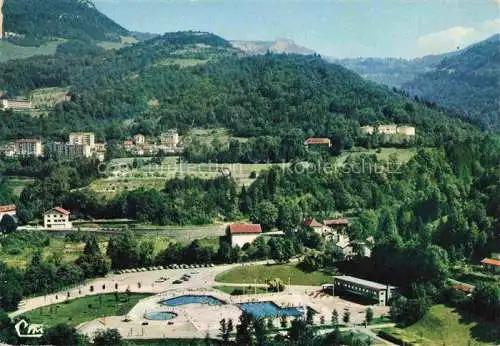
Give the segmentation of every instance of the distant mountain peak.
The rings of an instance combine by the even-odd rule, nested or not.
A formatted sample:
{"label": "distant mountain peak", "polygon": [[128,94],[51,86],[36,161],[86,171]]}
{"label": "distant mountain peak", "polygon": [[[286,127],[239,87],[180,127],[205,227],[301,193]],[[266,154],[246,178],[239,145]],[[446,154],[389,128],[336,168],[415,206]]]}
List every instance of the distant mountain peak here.
{"label": "distant mountain peak", "polygon": [[231,43],[234,47],[239,49],[248,54],[254,55],[257,54],[264,54],[268,52],[275,53],[280,53],[299,54],[308,55],[313,54],[316,52],[306,47],[304,47],[296,44],[293,40],[286,38],[278,38],[274,41],[231,41]]}

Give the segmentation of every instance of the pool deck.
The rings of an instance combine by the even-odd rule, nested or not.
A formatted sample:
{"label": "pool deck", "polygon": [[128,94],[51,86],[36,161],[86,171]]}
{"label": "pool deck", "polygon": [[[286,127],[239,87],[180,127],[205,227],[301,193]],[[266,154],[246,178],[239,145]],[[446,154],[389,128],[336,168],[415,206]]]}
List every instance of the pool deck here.
{"label": "pool deck", "polygon": [[[118,329],[124,338],[135,339],[180,338],[203,338],[208,334],[212,337],[218,337],[220,325],[219,321],[224,318],[233,320],[235,326],[242,312],[237,303],[256,302],[272,302],[281,307],[310,307],[318,313],[314,316],[315,323],[319,324],[322,315],[329,324],[331,314],[334,309],[338,310],[340,317],[347,308],[351,313],[351,323],[361,323],[364,319],[366,306],[346,301],[339,298],[325,295],[321,297],[317,291],[301,290],[292,287],[280,293],[239,296],[232,296],[214,289],[203,289],[171,290],[142,300],[125,316],[106,317],[82,324],[77,327],[79,332],[91,336],[99,329],[114,328]],[[224,305],[190,304],[172,307],[159,304],[160,301],[184,295],[208,295],[228,303]],[[166,311],[175,313],[179,316],[169,321],[154,321],[145,319],[144,314],[152,311]],[[374,309],[376,317],[387,313],[387,307],[376,307]],[[279,324],[279,319],[275,317],[275,326]],[[142,325],[145,321],[149,325]],[[293,316],[287,319],[292,320]]]}
{"label": "pool deck", "polygon": [[[236,304],[244,302],[258,302],[271,301],[281,307],[301,307],[308,306],[319,313],[315,315],[315,323],[319,323],[322,315],[329,324],[332,311],[336,308],[340,317],[347,308],[351,314],[351,323],[361,323],[364,319],[366,306],[361,305],[321,293],[318,286],[287,286],[284,292],[241,296],[232,296],[211,287],[225,285],[215,281],[216,275],[237,266],[264,264],[268,261],[252,262],[254,263],[222,265],[208,268],[184,269],[167,269],[145,272],[118,274],[112,274],[106,277],[92,280],[83,285],[53,294],[25,299],[21,302],[19,310],[9,315],[13,317],[34,309],[67,300],[67,293],[70,293],[70,300],[86,296],[106,293],[123,292],[128,289],[132,292],[156,294],[140,301],[131,310],[127,316],[110,316],[81,324],[76,328],[82,333],[92,336],[98,329],[117,328],[123,337],[129,339],[184,338],[204,338],[208,332],[211,337],[219,337],[219,321],[224,318],[233,320],[235,326],[242,311]],[[196,304],[172,307],[158,304],[162,300],[183,295],[210,295],[229,304],[214,306]],[[169,311],[177,313],[177,317],[169,321],[153,321],[144,319],[144,313],[150,311]],[[372,306],[375,317],[388,314],[389,307]],[[171,282],[187,274],[193,277],[188,281],[175,285]],[[247,287],[249,284],[228,284],[226,285]],[[165,282],[158,282],[159,277],[169,277]],[[94,291],[89,290],[90,285],[94,286]],[[277,320],[274,325],[279,326]]]}

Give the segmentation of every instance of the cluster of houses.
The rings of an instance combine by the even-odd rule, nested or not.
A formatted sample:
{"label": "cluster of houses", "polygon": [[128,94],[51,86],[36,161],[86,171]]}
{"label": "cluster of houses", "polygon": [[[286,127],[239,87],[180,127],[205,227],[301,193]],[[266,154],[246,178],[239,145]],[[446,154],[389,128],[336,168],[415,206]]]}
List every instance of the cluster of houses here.
{"label": "cluster of houses", "polygon": [[160,134],[159,138],[153,137],[147,137],[141,134],[137,134],[121,143],[122,148],[134,155],[140,156],[149,155],[155,155],[161,152],[172,154],[182,152],[182,148],[179,134],[176,129],[172,129]]}
{"label": "cluster of houses", "polygon": [[69,134],[69,141],[64,143],[60,142],[47,142],[43,145],[42,140],[38,138],[19,139],[0,147],[0,153],[8,157],[33,156],[37,157],[48,156],[56,157],[60,159],[74,159],[80,157],[96,157],[103,162],[106,151],[106,143],[95,143],[95,134],[91,132],[74,132]]}
{"label": "cluster of houses", "polygon": [[[355,241],[351,241],[347,231],[350,224],[349,220],[345,218],[334,219],[330,219],[320,222],[313,218],[304,220],[303,226],[311,229],[325,239],[331,241],[335,244],[337,250],[346,258],[351,258],[356,255],[360,255],[366,257],[371,257],[371,249],[374,241],[372,237],[363,242]],[[262,228],[260,224],[232,224],[227,227],[226,234],[229,241],[233,247],[236,246],[243,247],[245,244],[252,243],[259,237],[264,236],[284,236],[284,232],[269,232],[263,233]]]}

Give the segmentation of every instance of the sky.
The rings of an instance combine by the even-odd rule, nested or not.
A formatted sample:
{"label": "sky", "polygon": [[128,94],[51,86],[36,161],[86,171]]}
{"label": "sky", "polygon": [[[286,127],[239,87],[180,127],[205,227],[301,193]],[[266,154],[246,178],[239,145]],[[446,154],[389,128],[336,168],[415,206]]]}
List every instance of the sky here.
{"label": "sky", "polygon": [[340,57],[396,57],[409,58],[452,51],[484,39],[500,31],[500,0],[224,0],[94,0],[96,7],[108,16],[129,30],[145,32],[160,33],[183,30],[196,30],[212,32],[230,40],[259,40],[270,41],[280,38],[292,39],[298,44],[314,50],[324,56]]}

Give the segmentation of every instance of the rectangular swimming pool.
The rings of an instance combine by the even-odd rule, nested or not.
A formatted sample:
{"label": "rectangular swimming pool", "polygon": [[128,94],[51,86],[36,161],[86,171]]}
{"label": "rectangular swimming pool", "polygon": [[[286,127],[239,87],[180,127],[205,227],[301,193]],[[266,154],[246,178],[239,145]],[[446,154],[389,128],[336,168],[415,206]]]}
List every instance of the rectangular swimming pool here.
{"label": "rectangular swimming pool", "polygon": [[265,302],[259,302],[241,303],[237,305],[245,312],[251,315],[256,318],[279,317],[283,316],[290,317],[299,317],[303,316],[304,312],[303,310],[295,307],[286,308],[282,308],[270,301]]}
{"label": "rectangular swimming pool", "polygon": [[224,305],[224,302],[212,296],[204,295],[184,295],[175,297],[165,300],[158,302],[162,305],[171,306],[179,306],[191,304],[196,304],[219,305]]}

